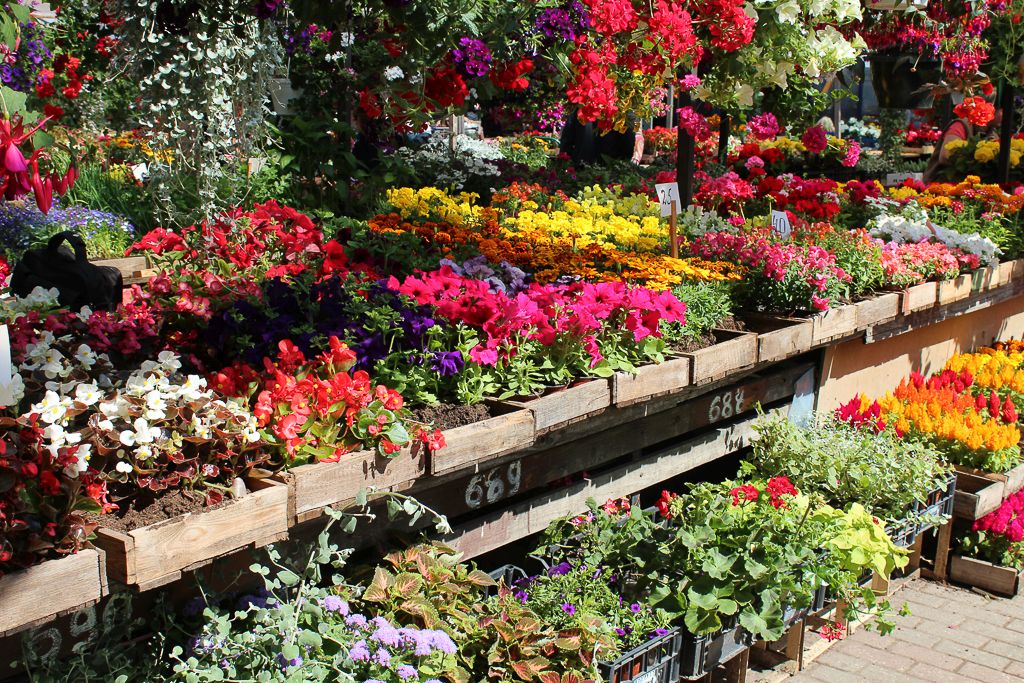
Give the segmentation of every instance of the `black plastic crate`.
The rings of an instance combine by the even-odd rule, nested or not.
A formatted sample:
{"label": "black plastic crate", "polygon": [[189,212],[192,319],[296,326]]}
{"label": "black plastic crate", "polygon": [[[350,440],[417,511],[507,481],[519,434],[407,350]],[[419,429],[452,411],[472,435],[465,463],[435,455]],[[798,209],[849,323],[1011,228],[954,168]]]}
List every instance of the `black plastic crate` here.
{"label": "black plastic crate", "polygon": [[702,677],[720,664],[726,662],[750,647],[753,643],[753,637],[740,626],[733,626],[718,632],[701,636],[684,633],[680,662],[680,676],[685,679],[692,679]]}
{"label": "black plastic crate", "polygon": [[930,523],[925,523],[920,519],[926,515],[933,516],[952,517],[956,485],[956,478],[955,473],[951,473],[945,484],[934,490],[928,496],[925,502],[915,501],[906,519],[896,523],[889,531],[893,541],[899,547],[908,547],[914,544],[918,537],[935,526]]}
{"label": "black plastic crate", "polygon": [[665,634],[652,639],[628,652],[611,662],[599,662],[598,666],[602,679],[606,683],[678,683],[680,676],[680,655],[685,635],[678,627],[674,627]]}

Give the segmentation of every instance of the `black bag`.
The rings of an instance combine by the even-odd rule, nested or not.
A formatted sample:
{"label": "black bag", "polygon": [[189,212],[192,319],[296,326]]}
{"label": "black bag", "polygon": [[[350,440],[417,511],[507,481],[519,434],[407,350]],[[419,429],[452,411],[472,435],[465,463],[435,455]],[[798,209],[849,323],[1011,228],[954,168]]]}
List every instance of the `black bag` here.
{"label": "black bag", "polygon": [[[11,288],[14,294],[25,297],[36,287],[56,288],[60,291],[59,304],[75,311],[86,305],[94,309],[113,311],[122,300],[123,280],[121,272],[117,268],[92,264],[87,260],[85,243],[75,232],[65,231],[52,236],[44,249],[28,250],[16,265],[12,274]],[[73,252],[64,245],[65,240],[73,247]]]}

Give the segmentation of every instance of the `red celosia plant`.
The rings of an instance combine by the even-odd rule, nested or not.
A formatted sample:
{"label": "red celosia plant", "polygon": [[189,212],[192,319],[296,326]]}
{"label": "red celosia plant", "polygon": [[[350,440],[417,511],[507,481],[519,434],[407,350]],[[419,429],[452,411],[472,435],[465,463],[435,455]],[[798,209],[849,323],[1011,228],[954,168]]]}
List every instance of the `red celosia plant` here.
{"label": "red celosia plant", "polygon": [[988,561],[998,565],[1019,570],[1024,568],[1024,491],[1019,491],[1006,499],[998,509],[975,522],[972,528],[972,533],[965,537],[961,543],[961,551],[966,555]]}

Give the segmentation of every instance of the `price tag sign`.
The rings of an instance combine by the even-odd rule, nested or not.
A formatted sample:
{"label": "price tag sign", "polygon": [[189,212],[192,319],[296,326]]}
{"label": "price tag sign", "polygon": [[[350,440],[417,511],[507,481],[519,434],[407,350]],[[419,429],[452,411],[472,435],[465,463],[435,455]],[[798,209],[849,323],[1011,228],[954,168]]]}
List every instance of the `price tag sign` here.
{"label": "price tag sign", "polygon": [[783,211],[776,211],[772,210],[771,219],[773,229],[782,239],[788,239],[792,233],[792,226],[788,214]]}
{"label": "price tag sign", "polygon": [[675,202],[677,211],[681,210],[679,187],[678,183],[662,183],[656,185],[656,191],[660,204],[662,217],[669,217],[672,212],[672,202]]}
{"label": "price tag sign", "polygon": [[923,173],[891,173],[886,176],[885,185],[891,187],[900,185],[907,180],[923,181]]}

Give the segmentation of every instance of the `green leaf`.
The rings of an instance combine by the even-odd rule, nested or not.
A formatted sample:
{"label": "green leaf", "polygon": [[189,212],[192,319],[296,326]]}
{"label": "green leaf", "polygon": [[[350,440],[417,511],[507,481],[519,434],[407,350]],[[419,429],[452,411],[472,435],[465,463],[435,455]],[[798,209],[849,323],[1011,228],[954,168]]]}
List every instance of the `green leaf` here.
{"label": "green leaf", "polygon": [[769,628],[767,621],[760,615],[752,611],[745,611],[740,614],[739,619],[740,625],[752,634],[763,639],[768,639],[765,635]]}
{"label": "green leaf", "polygon": [[367,503],[368,495],[368,490],[365,488],[361,488],[356,495],[355,500],[356,505],[360,507],[365,507]]}
{"label": "green leaf", "polygon": [[304,630],[299,633],[298,641],[299,645],[308,646],[315,648],[321,647],[323,643],[322,637],[316,632],[308,630]]}
{"label": "green leaf", "polygon": [[30,21],[30,14],[31,10],[30,6],[16,3],[8,3],[7,8],[19,23],[26,23]]}
{"label": "green leaf", "polygon": [[300,576],[291,570],[284,569],[278,573],[277,578],[285,585],[291,587],[297,585],[300,580]]}
{"label": "green leaf", "polygon": [[291,660],[300,657],[301,653],[300,649],[297,645],[289,643],[284,645],[281,652],[282,657],[287,660]]}

